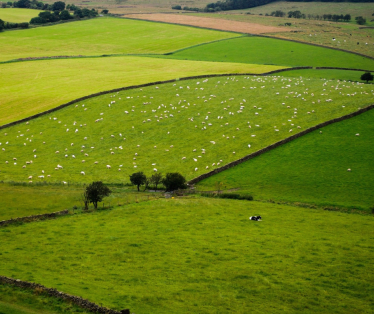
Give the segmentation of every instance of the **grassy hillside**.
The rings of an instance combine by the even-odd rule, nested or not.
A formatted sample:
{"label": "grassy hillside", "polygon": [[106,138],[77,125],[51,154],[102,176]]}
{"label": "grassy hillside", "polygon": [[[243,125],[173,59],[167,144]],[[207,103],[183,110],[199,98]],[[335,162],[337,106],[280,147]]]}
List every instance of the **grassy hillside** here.
{"label": "grassy hillside", "polygon": [[[259,313],[285,311],[289,313],[370,313],[374,278],[371,263],[374,248],[372,242],[374,221],[372,217],[308,210],[292,207],[254,202],[205,199],[163,199],[86,215],[79,215],[15,227],[0,229],[3,250],[0,255],[2,274],[16,278],[38,282],[116,309],[130,308],[132,312],[141,314],[156,311],[160,313],[214,313],[225,311],[240,313],[254,312]],[[248,216],[262,214],[263,222],[249,221]]]}
{"label": "grassy hillside", "polygon": [[29,22],[31,18],[38,16],[38,14],[43,11],[38,10],[30,9],[6,8],[0,8],[0,17],[3,21],[17,23],[25,22]]}
{"label": "grassy hillside", "polygon": [[192,60],[234,62],[238,62],[256,64],[268,64],[288,66],[308,66],[319,67],[323,66],[374,70],[374,60],[349,53],[330,49],[276,39],[257,37],[242,37],[238,38],[222,41],[185,49],[165,57],[187,60]]}
{"label": "grassy hillside", "polygon": [[[128,175],[141,170],[150,175],[156,168],[158,172],[179,171],[189,179],[244,156],[300,131],[332,118],[341,116],[357,110],[358,108],[372,103],[373,94],[371,85],[323,80],[295,78],[238,76],[234,77],[217,77],[205,80],[190,80],[125,91],[93,98],[25,123],[2,130],[0,134],[0,163],[2,167],[0,180],[28,181],[30,175],[34,182],[43,181],[56,182],[90,182],[98,179],[108,182],[128,182]],[[54,170],[60,164],[64,169]]]}
{"label": "grassy hillside", "polygon": [[1,72],[0,81],[0,125],[20,119],[52,108],[80,97],[103,91],[121,87],[141,84],[163,80],[175,79],[181,77],[211,74],[236,73],[261,73],[284,67],[278,67],[262,65],[245,65],[238,63],[221,63],[169,60],[162,60],[153,58],[135,57],[92,58],[55,60],[9,63],[0,65]]}
{"label": "grassy hillside", "polygon": [[[297,202],[315,203],[321,205],[337,205],[347,207],[359,207],[367,210],[374,206],[373,176],[374,168],[373,162],[374,154],[373,142],[374,136],[374,128],[372,122],[374,118],[374,109],[364,114],[323,128],[321,133],[316,131],[249,161],[207,179],[198,184],[200,189],[215,189],[216,182],[220,180],[226,188],[239,187],[243,191],[251,193],[258,199],[268,199]],[[351,172],[346,170],[351,168]]]}
{"label": "grassy hillside", "polygon": [[238,36],[232,33],[200,29],[189,27],[142,21],[113,18],[97,18],[84,21],[80,21],[45,27],[41,27],[13,32],[5,32],[0,34],[0,38],[2,45],[2,50],[0,61],[5,61],[19,58],[72,55],[132,54],[147,53],[164,53],[205,42]]}

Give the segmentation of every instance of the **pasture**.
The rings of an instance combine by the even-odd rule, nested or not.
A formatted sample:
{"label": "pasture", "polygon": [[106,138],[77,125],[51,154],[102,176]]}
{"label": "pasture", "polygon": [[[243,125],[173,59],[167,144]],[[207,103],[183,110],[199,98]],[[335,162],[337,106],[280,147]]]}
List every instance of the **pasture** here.
{"label": "pasture", "polygon": [[373,87],[369,84],[312,79],[277,77],[238,76],[234,77],[219,77],[181,81],[108,94],[80,102],[53,113],[2,130],[0,134],[0,163],[2,167],[0,179],[4,181],[90,182],[99,179],[105,182],[128,182],[128,176],[134,172],[143,171],[148,175],[156,171],[162,172],[179,171],[189,179],[240,158],[307,128],[330,119],[345,115],[372,103]]}
{"label": "pasture", "polygon": [[0,8],[0,19],[4,21],[9,22],[16,23],[29,22],[31,18],[38,16],[39,13],[44,11],[31,9],[27,9],[9,8]]}
{"label": "pasture", "polygon": [[[100,211],[87,215],[78,215],[14,227],[0,229],[3,249],[0,255],[1,271],[3,275],[41,283],[116,309],[130,308],[133,313],[149,313],[157,309],[157,313],[215,313],[225,311],[239,313],[257,313],[286,311],[290,313],[370,313],[373,300],[372,292],[374,279],[371,264],[374,248],[372,243],[374,222],[372,217],[303,209],[287,206],[244,201],[220,200],[200,198],[194,199],[189,198],[153,201],[116,208],[110,211]],[[259,213],[263,218],[262,222],[249,221],[248,216]]]}
{"label": "pasture", "polygon": [[257,199],[293,202],[312,203],[322,206],[337,206],[349,208],[359,208],[367,211],[374,206],[373,177],[374,167],[373,162],[374,152],[372,140],[374,136],[374,128],[372,124],[374,117],[374,109],[350,119],[322,128],[313,132],[253,159],[209,178],[199,183],[198,187],[203,190],[216,189],[216,182],[222,182],[224,188],[238,188],[243,192],[250,193]]}
{"label": "pasture", "polygon": [[66,23],[52,26],[0,33],[0,41],[2,49],[0,61],[7,61],[22,58],[28,58],[58,56],[75,56],[79,55],[92,56],[119,54],[126,54],[165,53],[186,47],[207,42],[239,36],[238,34],[225,32],[151,22],[107,17],[103,17],[88,20]]}
{"label": "pasture", "polygon": [[262,65],[244,65],[240,63],[205,62],[170,60],[162,60],[153,58],[130,56],[120,57],[64,59],[9,63],[0,65],[1,72],[0,81],[0,125],[21,119],[55,107],[78,98],[102,91],[129,86],[143,84],[163,80],[168,80],[183,77],[210,74],[239,73],[252,73],[257,74],[284,68],[280,66]]}
{"label": "pasture", "polygon": [[374,70],[374,60],[346,52],[282,40],[278,39],[251,36],[249,37],[243,37],[216,42],[180,50],[164,57],[185,60],[216,61],[227,62],[238,62],[254,64],[280,65],[292,67],[304,66],[321,67],[335,67],[370,70]]}

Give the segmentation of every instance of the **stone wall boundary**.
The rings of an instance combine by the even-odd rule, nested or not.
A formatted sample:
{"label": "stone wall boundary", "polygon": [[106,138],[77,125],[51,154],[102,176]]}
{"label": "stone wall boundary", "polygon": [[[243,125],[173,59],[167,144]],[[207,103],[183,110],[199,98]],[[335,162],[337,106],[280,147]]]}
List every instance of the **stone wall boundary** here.
{"label": "stone wall boundary", "polygon": [[188,184],[194,184],[212,176],[256,157],[285,144],[303,136],[311,132],[324,127],[331,124],[345,120],[349,119],[356,116],[368,111],[374,108],[374,103],[364,108],[359,109],[359,110],[343,116],[326,121],[311,127],[298,133],[270,145],[251,154],[245,156],[239,159],[229,163],[224,166],[215,169],[207,173],[201,175],[189,181],[188,180]]}
{"label": "stone wall boundary", "polygon": [[2,227],[13,224],[18,223],[25,223],[32,222],[38,220],[43,220],[55,218],[59,216],[64,216],[69,214],[69,211],[66,209],[61,211],[55,212],[42,214],[29,216],[22,217],[12,218],[8,220],[4,220],[0,221],[0,227]]}
{"label": "stone wall boundary", "polygon": [[371,71],[363,69],[346,68],[334,67],[316,67],[315,69],[319,70],[322,69],[329,69],[344,70],[354,71],[367,72],[371,72]]}
{"label": "stone wall boundary", "polygon": [[59,298],[65,300],[74,304],[84,309],[94,313],[111,314],[130,314],[130,310],[126,309],[119,311],[100,306],[94,303],[80,297],[67,294],[63,292],[57,290],[53,288],[48,288],[40,284],[24,281],[3,276],[0,276],[0,283],[7,284],[30,290],[36,290],[44,293],[52,297]]}

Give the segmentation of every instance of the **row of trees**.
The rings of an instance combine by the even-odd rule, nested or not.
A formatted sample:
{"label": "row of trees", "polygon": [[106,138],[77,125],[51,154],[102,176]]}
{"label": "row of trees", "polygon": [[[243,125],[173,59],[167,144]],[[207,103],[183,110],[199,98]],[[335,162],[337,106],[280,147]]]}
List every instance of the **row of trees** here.
{"label": "row of trees", "polygon": [[74,11],[74,15],[71,15],[69,11],[68,10],[64,10],[60,11],[59,10],[53,11],[48,11],[40,12],[38,16],[39,17],[35,17],[30,20],[30,24],[41,24],[57,22],[61,20],[67,20],[71,19],[90,18],[95,17],[99,14],[98,13],[95,9],[90,9],[92,10],[85,8],[82,9],[78,8]]}
{"label": "row of trees", "polygon": [[[157,186],[162,183],[166,187],[166,191],[171,191],[186,188],[186,179],[179,173],[167,173],[165,177],[160,173],[156,173],[149,177],[148,177],[142,172],[137,172],[130,175],[130,179],[131,183],[137,186],[138,190],[141,185],[145,185],[145,189],[149,187],[150,184],[154,184],[157,191]],[[112,191],[100,181],[95,181],[88,185],[82,195],[82,201],[83,201],[85,210],[87,210],[89,203],[93,204],[95,209],[97,209],[98,203],[102,201],[104,197],[109,196]]]}
{"label": "row of trees", "polygon": [[16,23],[6,22],[0,19],[0,32],[6,29],[22,28],[24,29],[29,27],[29,23],[25,22],[26,23]]}
{"label": "row of trees", "polygon": [[[246,9],[259,6],[265,5],[272,2],[274,2],[277,0],[226,0],[224,1],[218,1],[214,3],[209,3],[204,9],[200,10],[206,12],[211,12],[231,10]],[[346,2],[374,2],[374,0],[350,0]],[[343,2],[343,0],[318,0],[324,2]],[[300,2],[304,2],[299,0],[289,0],[291,1]],[[305,2],[315,2],[312,0],[305,0]]]}
{"label": "row of trees", "polygon": [[167,191],[171,191],[179,189],[183,189],[187,187],[186,184],[186,179],[179,173],[167,173],[165,177],[160,173],[154,173],[152,176],[148,177],[142,172],[137,172],[130,175],[130,179],[131,183],[137,186],[139,192],[141,185],[145,185],[145,189],[149,188],[150,184],[153,184],[157,191],[157,186],[162,183],[165,187]]}

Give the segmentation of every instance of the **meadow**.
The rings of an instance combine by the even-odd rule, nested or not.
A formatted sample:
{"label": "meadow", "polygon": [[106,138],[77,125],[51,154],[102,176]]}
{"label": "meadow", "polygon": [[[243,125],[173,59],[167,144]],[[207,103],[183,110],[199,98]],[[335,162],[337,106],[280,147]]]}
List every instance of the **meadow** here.
{"label": "meadow", "polygon": [[214,62],[205,62],[170,60],[162,60],[153,58],[128,56],[120,57],[94,58],[61,59],[55,60],[42,60],[1,64],[0,89],[0,125],[14,121],[42,112],[78,98],[102,91],[129,86],[143,84],[157,81],[174,79],[184,77],[211,74],[238,73],[252,73],[257,74],[279,69],[286,68],[281,66],[250,64]]}
{"label": "meadow", "polygon": [[[285,311],[289,313],[370,313],[373,297],[371,293],[374,281],[371,264],[373,253],[373,218],[369,217],[255,202],[194,198],[151,201],[84,215],[77,215],[0,230],[4,250],[0,254],[0,268],[3,275],[41,283],[116,309],[129,308],[135,313],[149,313],[157,309],[157,313],[215,313],[225,311],[239,313],[257,313]],[[263,222],[249,222],[248,217],[255,214],[263,215]]]}
{"label": "meadow", "polygon": [[311,203],[321,206],[334,206],[350,208],[357,208],[368,211],[374,207],[373,175],[374,167],[372,160],[374,155],[372,140],[374,136],[374,128],[372,124],[374,117],[374,109],[350,119],[323,128],[315,131],[253,159],[209,178],[199,183],[198,188],[204,190],[216,190],[216,182],[222,182],[223,188],[239,188],[239,191],[253,195],[255,199],[271,200],[292,202]]}
{"label": "meadow", "polygon": [[16,23],[29,22],[31,18],[38,16],[38,14],[43,11],[39,11],[41,10],[27,9],[7,8],[0,8],[0,19],[4,21],[9,22]]}
{"label": "meadow", "polygon": [[28,58],[58,56],[75,56],[79,55],[92,56],[97,56],[105,54],[125,54],[164,53],[206,42],[240,36],[239,34],[174,25],[118,18],[101,17],[88,20],[67,23],[44,27],[0,33],[0,41],[2,49],[0,61],[7,61],[22,58]]}
{"label": "meadow", "polygon": [[218,61],[223,62],[238,62],[254,64],[280,65],[292,67],[304,66],[321,67],[335,67],[370,70],[374,70],[374,60],[346,52],[298,43],[286,41],[278,39],[250,36],[231,39],[183,49],[165,57],[170,58],[175,58],[183,60]]}
{"label": "meadow", "polygon": [[372,103],[373,95],[372,85],[359,83],[297,78],[273,77],[237,76],[181,81],[108,94],[83,101],[53,113],[2,130],[0,134],[0,163],[2,167],[0,179],[6,181],[90,182],[95,179],[109,182],[123,183],[132,172],[143,171],[148,175],[156,171],[162,172],[179,171],[189,179],[240,158],[307,128],[330,119],[345,115]]}

